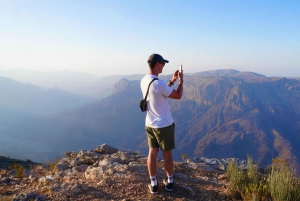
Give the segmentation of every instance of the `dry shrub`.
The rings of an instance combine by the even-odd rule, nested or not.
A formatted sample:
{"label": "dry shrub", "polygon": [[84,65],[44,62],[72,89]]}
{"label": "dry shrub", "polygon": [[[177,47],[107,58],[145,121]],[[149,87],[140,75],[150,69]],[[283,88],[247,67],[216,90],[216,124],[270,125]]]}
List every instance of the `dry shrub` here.
{"label": "dry shrub", "polygon": [[259,174],[257,166],[254,164],[251,156],[248,156],[247,161],[247,170],[241,169],[243,168],[238,167],[236,163],[232,161],[227,168],[226,173],[228,178],[230,182],[230,189],[231,195],[235,198],[239,199],[243,198],[243,200],[259,201],[263,201],[268,199],[268,188],[267,184],[266,179]]}
{"label": "dry shrub", "polygon": [[57,156],[56,159],[51,160],[47,161],[46,160],[47,170],[51,172],[52,171],[54,170],[56,166],[60,159],[61,158]]}
{"label": "dry shrub", "polygon": [[19,164],[13,164],[8,167],[8,168],[15,171],[15,177],[19,178],[23,178],[25,175],[25,169],[23,165]]}
{"label": "dry shrub", "polygon": [[276,158],[271,161],[273,162],[270,168],[270,173],[268,179],[269,185],[269,189],[272,197],[274,201],[279,201],[284,200],[289,201],[300,200],[300,183],[299,178],[296,177],[295,170],[291,169],[286,160],[285,160],[281,158]]}
{"label": "dry shrub", "polygon": [[251,201],[265,201],[269,200],[276,201],[291,201],[300,200],[300,180],[295,175],[295,171],[290,168],[286,160],[279,158],[273,159],[267,175],[260,175],[256,165],[253,162],[252,158],[248,156],[247,165],[248,163],[248,169],[245,171],[239,167],[232,161],[227,168],[226,173],[228,178],[230,182],[230,188],[231,195],[235,198]]}

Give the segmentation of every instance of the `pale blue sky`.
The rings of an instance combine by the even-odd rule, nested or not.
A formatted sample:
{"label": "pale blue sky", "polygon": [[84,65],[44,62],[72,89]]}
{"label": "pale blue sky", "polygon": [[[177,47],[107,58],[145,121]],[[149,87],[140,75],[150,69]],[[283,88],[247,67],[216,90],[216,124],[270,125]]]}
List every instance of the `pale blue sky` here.
{"label": "pale blue sky", "polygon": [[103,76],[119,74],[140,74],[148,72],[147,59],[150,54],[159,53],[171,62],[165,66],[164,74],[169,74],[176,70],[179,64],[183,65],[185,73],[189,73],[220,69],[232,69],[255,72],[270,76],[300,76],[300,1],[253,0],[249,1],[238,0],[172,1],[120,0],[116,1],[108,0],[103,1],[99,0],[0,0],[0,70],[8,70],[22,68],[31,70],[50,71],[66,70],[87,72]]}

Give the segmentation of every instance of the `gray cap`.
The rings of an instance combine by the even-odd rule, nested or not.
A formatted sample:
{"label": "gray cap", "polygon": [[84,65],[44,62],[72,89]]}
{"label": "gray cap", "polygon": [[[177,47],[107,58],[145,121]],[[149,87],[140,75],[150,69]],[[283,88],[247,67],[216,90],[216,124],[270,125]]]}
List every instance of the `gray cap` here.
{"label": "gray cap", "polygon": [[169,61],[164,59],[161,55],[157,54],[153,53],[155,54],[150,55],[147,62],[149,63],[147,64],[154,64],[152,63],[162,62],[169,63]]}

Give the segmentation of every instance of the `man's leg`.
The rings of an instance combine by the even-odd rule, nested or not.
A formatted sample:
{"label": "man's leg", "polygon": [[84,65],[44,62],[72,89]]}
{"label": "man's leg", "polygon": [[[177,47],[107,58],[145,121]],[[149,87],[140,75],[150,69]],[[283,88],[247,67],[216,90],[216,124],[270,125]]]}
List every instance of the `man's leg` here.
{"label": "man's leg", "polygon": [[159,149],[160,148],[153,148],[149,147],[148,161],[147,161],[149,176],[151,177],[156,175],[156,168],[157,168],[156,164],[156,160]]}
{"label": "man's leg", "polygon": [[157,194],[158,192],[158,186],[156,178],[156,160],[157,154],[159,150],[159,148],[153,148],[149,147],[149,151],[148,160],[147,162],[149,175],[150,176],[151,184],[148,185],[149,188],[151,193],[153,194]]}
{"label": "man's leg", "polygon": [[164,160],[164,164],[167,175],[167,178],[163,180],[163,182],[165,185],[165,190],[170,191],[174,190],[173,189],[173,182],[174,184],[173,177],[173,171],[174,167],[172,155],[172,150],[167,150],[169,151],[163,151]]}
{"label": "man's leg", "polygon": [[164,160],[164,164],[167,175],[168,176],[174,175],[173,174],[173,167],[174,169],[172,154],[172,150],[167,150],[169,151],[165,151],[161,152],[163,153]]}

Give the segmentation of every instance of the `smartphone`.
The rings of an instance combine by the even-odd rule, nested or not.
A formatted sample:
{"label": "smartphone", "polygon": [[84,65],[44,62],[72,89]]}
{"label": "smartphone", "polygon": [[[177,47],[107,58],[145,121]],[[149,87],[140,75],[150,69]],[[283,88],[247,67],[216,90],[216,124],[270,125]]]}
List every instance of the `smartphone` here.
{"label": "smartphone", "polygon": [[180,73],[181,71],[182,73],[182,65],[179,65],[178,69]]}

